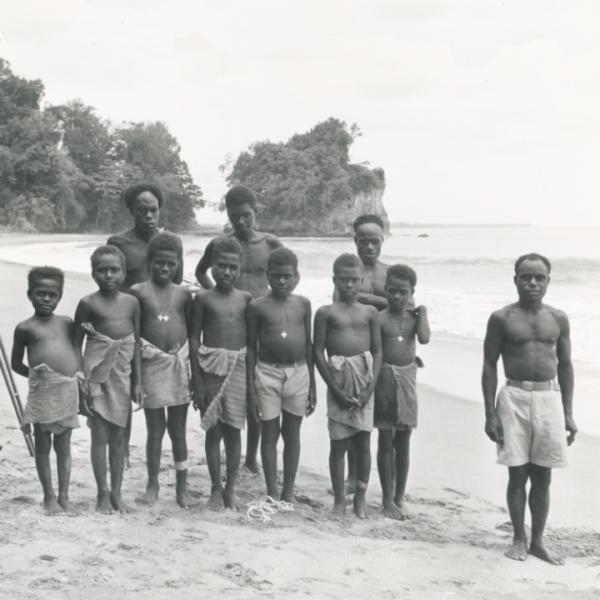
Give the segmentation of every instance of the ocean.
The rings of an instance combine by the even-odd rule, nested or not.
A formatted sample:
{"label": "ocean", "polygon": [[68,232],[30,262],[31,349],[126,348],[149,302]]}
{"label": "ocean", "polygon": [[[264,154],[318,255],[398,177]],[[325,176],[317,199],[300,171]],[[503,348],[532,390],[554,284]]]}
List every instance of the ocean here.
{"label": "ocean", "polygon": [[[596,400],[600,384],[600,355],[595,344],[600,336],[600,230],[592,228],[494,227],[422,227],[392,228],[383,246],[382,260],[388,263],[402,262],[411,265],[419,275],[414,301],[428,306],[433,336],[430,347],[419,349],[427,367],[419,372],[420,381],[446,392],[480,401],[481,344],[489,315],[494,310],[515,300],[516,294],[512,279],[514,260],[521,254],[533,251],[548,255],[553,267],[546,302],[564,310],[570,317],[574,365],[576,373],[575,416],[581,430],[600,435],[600,408]],[[54,264],[68,271],[88,273],[91,250],[107,237],[96,235],[21,235],[5,234],[0,237],[2,260],[30,265]],[[350,238],[291,238],[282,240],[299,256],[301,279],[296,292],[310,297],[314,309],[331,301],[331,265],[338,253],[355,251]],[[185,274],[192,280],[195,266],[210,238],[184,234]],[[470,357],[469,373],[457,373],[453,365],[453,353],[460,350]]]}

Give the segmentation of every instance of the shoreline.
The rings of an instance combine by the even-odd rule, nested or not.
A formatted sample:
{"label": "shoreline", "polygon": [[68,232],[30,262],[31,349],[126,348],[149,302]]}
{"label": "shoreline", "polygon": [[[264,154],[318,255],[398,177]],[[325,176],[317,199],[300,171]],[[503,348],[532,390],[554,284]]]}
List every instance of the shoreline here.
{"label": "shoreline", "polygon": [[[318,409],[302,426],[302,448],[296,490],[299,500],[294,513],[277,513],[269,523],[248,522],[244,512],[206,510],[210,486],[204,455],[204,436],[197,413],[190,409],[188,421],[189,483],[195,506],[185,512],[174,503],[174,474],[168,438],[163,443],[160,499],[153,508],[136,507],[134,497],[143,491],[146,477],[144,458],[145,422],[140,412],[134,415],[132,438],[132,467],[125,472],[124,499],[137,509],[133,514],[105,516],[94,512],[95,486],[89,458],[89,431],[83,418],[72,439],[71,499],[82,513],[81,517],[45,517],[40,506],[41,491],[32,459],[28,455],[4,388],[0,394],[0,540],[0,565],[6,597],[41,600],[50,598],[100,600],[112,594],[120,598],[170,600],[187,593],[200,598],[229,592],[236,598],[276,597],[290,600],[311,594],[321,598],[397,597],[400,592],[408,598],[455,597],[469,599],[505,600],[511,598],[588,600],[600,592],[597,564],[600,557],[600,483],[596,458],[600,452],[600,439],[582,434],[569,451],[571,467],[555,472],[547,542],[568,555],[566,567],[555,567],[531,557],[523,564],[501,556],[512,535],[504,503],[506,469],[496,466],[494,445],[483,434],[483,410],[476,402],[441,392],[420,383],[420,424],[413,435],[408,489],[410,521],[396,522],[383,517],[375,457],[377,434],[372,435],[373,464],[368,492],[369,520],[357,520],[350,512],[342,523],[327,518],[332,501],[327,464],[328,446],[324,386],[318,377]],[[0,332],[9,347],[15,324],[32,312],[25,295],[27,266],[5,263],[0,267],[8,294],[0,295]],[[56,312],[71,315],[79,298],[95,288],[90,276],[79,273],[66,273],[65,294]],[[237,493],[244,504],[264,496],[264,479],[242,471]],[[22,398],[26,398],[26,380],[16,377]]]}

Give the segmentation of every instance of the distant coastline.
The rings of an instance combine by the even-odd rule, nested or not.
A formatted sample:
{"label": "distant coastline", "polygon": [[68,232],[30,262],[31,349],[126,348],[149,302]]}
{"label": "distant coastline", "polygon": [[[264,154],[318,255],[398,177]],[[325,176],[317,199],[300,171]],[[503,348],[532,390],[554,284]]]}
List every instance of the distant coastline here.
{"label": "distant coastline", "polygon": [[500,224],[492,223],[424,223],[402,222],[390,222],[390,227],[401,228],[454,228],[458,227],[467,228],[509,228],[520,227],[524,228],[534,226],[530,223],[498,223]]}

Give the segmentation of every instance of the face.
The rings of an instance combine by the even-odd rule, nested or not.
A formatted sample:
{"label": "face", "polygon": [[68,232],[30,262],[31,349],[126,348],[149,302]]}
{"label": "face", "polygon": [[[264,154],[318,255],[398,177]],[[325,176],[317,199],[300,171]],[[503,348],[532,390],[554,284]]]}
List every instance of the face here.
{"label": "face", "polygon": [[149,191],[145,191],[138,195],[132,207],[132,214],[134,217],[135,228],[146,233],[152,233],[158,230],[158,222],[160,214],[158,199]]}
{"label": "face", "polygon": [[386,297],[388,301],[391,310],[398,311],[404,310],[409,303],[413,296],[414,291],[409,281],[396,277],[390,277],[387,282],[385,288]]}
{"label": "face", "polygon": [[529,302],[536,302],[541,300],[545,296],[550,279],[548,269],[544,263],[540,260],[525,260],[519,266],[516,274],[514,280],[520,299]]}
{"label": "face", "polygon": [[298,282],[299,274],[292,265],[277,265],[268,270],[267,275],[268,281],[273,295],[280,298],[286,298],[293,290]]}
{"label": "face", "polygon": [[119,289],[125,277],[125,272],[121,260],[116,256],[111,254],[107,254],[99,257],[94,263],[92,271],[92,276],[101,291],[109,292],[114,291]]}
{"label": "face", "polygon": [[361,260],[365,264],[374,264],[380,255],[383,241],[383,231],[376,223],[366,223],[359,226],[356,232],[355,238],[355,243],[357,248],[357,252]]}
{"label": "face", "polygon": [[177,252],[172,250],[160,250],[155,252],[149,262],[149,267],[152,280],[157,283],[167,283],[173,281],[176,274],[179,263],[179,256]]}
{"label": "face", "polygon": [[240,206],[235,206],[227,209],[228,218],[236,233],[246,237],[255,227],[255,210],[248,204],[244,204]]}
{"label": "face", "polygon": [[61,298],[62,294],[59,283],[56,280],[47,278],[49,279],[38,279],[34,281],[32,289],[28,290],[27,295],[33,306],[37,316],[48,316],[52,315]]}
{"label": "face", "polygon": [[217,286],[222,289],[231,289],[239,277],[241,270],[241,257],[235,253],[220,252],[214,259],[211,272]]}
{"label": "face", "polygon": [[340,267],[334,275],[333,281],[341,300],[350,300],[356,297],[359,291],[363,279],[361,269],[357,267]]}

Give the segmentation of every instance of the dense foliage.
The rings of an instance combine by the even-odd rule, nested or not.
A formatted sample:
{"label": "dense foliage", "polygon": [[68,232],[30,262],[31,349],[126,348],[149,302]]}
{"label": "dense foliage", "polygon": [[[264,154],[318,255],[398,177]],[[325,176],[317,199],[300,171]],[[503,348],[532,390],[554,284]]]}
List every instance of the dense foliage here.
{"label": "dense foliage", "polygon": [[131,220],[121,200],[121,193],[126,186],[137,181],[150,180],[161,186],[168,200],[161,211],[163,223],[171,230],[179,230],[194,224],[194,209],[204,205],[201,189],[193,182],[186,163],[180,158],[180,146],[163,123],[133,123],[117,127],[97,116],[94,109],[77,100],[61,106],[40,106],[45,88],[40,80],[27,80],[15,75],[6,61],[0,58],[0,227],[21,231],[115,231],[127,227]]}
{"label": "dense foliage", "polygon": [[346,213],[357,196],[377,195],[378,199],[374,212],[385,213],[380,201],[385,184],[384,172],[381,168],[371,169],[366,165],[350,163],[349,152],[351,145],[360,132],[354,124],[350,129],[344,122],[331,117],[306,133],[293,135],[286,143],[258,142],[251,145],[248,151],[241,153],[233,165],[227,177],[228,183],[245,185],[258,193],[260,225],[279,234],[292,235],[328,235],[345,232],[352,216]]}

